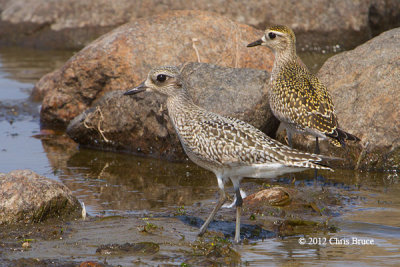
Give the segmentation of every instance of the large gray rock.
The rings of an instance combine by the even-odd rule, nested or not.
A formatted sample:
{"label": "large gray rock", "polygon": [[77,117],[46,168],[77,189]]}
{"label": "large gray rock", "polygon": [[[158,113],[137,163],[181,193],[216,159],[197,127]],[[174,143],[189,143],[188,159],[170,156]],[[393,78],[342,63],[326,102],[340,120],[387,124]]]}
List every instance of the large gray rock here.
{"label": "large gray rock", "polygon": [[262,32],[246,25],[235,23],[228,19],[212,13],[196,11],[177,11],[157,16],[140,19],[122,26],[103,36],[83,49],[68,61],[61,69],[43,77],[37,84],[35,91],[45,95],[42,103],[41,120],[43,126],[50,127],[57,125],[65,127],[73,118],[89,107],[106,92],[116,90],[126,90],[145,79],[150,69],[156,66],[169,65],[179,65],[186,62],[201,62],[217,64],[223,66],[242,68],[271,69],[273,57],[270,50],[264,47],[260,49],[247,49],[246,44],[261,37]]}
{"label": "large gray rock", "polygon": [[[67,129],[68,135],[77,142],[82,145],[104,149],[127,150],[135,153],[155,156],[175,160],[183,160],[185,156],[173,127],[168,116],[164,98],[151,92],[147,92],[130,97],[123,95],[123,91],[116,91],[108,94],[95,105],[72,120]],[[204,108],[223,115],[233,116],[248,122],[267,133],[272,135],[276,130],[279,122],[272,116],[267,99],[269,74],[265,71],[250,69],[240,69],[223,67],[204,63],[188,63],[183,67],[182,74],[195,103]]]}
{"label": "large gray rock", "polygon": [[0,224],[9,224],[21,222],[27,223],[44,221],[49,218],[68,218],[81,216],[81,206],[78,200],[73,196],[71,191],[65,186],[59,182],[40,176],[34,172],[29,170],[16,170],[6,174],[0,172]]}
{"label": "large gray rock", "polygon": [[[342,163],[347,166],[370,170],[400,170],[400,93],[399,89],[400,81],[400,27],[386,32],[350,51],[341,53],[328,59],[318,73],[319,78],[328,88],[331,93],[341,128],[359,137],[363,141],[357,145],[349,143],[348,149],[336,148],[328,145],[321,150],[323,154],[334,154],[348,159]],[[297,144],[307,144],[302,140],[297,140]]]}
{"label": "large gray rock", "polygon": [[343,46],[353,46],[383,31],[399,25],[400,4],[398,0],[366,0],[362,1],[344,0],[301,0],[297,1],[263,0],[238,1],[232,0],[196,0],[192,1],[176,0],[140,0],[136,1],[124,0],[88,0],[84,1],[74,0],[60,0],[56,1],[38,0],[33,1],[19,0],[1,0],[0,5],[0,43],[15,44],[51,48],[81,48],[95,38],[124,23],[140,18],[160,14],[169,10],[196,10],[211,11],[229,18],[237,22],[251,25],[264,29],[267,24],[285,24],[292,27],[297,34],[300,46],[310,45],[308,47],[339,44]]}

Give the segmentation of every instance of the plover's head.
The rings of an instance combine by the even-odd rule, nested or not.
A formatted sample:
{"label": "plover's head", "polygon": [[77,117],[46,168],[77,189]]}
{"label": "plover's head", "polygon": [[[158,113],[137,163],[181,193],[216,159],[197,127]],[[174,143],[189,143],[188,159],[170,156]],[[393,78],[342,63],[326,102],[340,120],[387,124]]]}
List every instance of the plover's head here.
{"label": "plover's head", "polygon": [[247,45],[247,47],[252,47],[260,45],[266,46],[272,49],[276,53],[284,52],[286,51],[295,49],[295,35],[293,31],[289,27],[285,26],[278,25],[276,26],[268,27],[265,32],[261,39],[258,40]]}
{"label": "plover's head", "polygon": [[147,79],[138,86],[124,93],[124,95],[131,95],[148,90],[146,91],[154,91],[163,95],[169,96],[173,96],[179,94],[182,90],[183,85],[179,69],[177,67],[169,66],[164,66],[162,67],[158,67],[151,70],[148,75]]}

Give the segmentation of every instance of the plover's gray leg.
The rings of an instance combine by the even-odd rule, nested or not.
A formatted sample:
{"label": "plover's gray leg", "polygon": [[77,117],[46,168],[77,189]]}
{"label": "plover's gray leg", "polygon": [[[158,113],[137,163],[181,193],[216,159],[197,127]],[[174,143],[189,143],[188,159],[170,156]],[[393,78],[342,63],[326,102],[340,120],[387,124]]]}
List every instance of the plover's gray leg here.
{"label": "plover's gray leg", "polygon": [[240,241],[240,232],[241,210],[243,202],[243,201],[240,190],[240,182],[242,178],[243,177],[232,177],[231,180],[233,184],[235,191],[236,200],[235,204],[236,208],[236,222],[235,233],[235,237],[234,239],[235,243],[239,243]]}
{"label": "plover's gray leg", "polygon": [[227,198],[226,195],[225,191],[222,189],[220,189],[220,196],[218,201],[216,205],[211,213],[205,222],[200,229],[198,236],[202,236],[205,232],[206,231],[208,226],[210,223],[214,218],[217,212],[225,202]]}
{"label": "plover's gray leg", "polygon": [[287,132],[288,145],[292,148],[293,148],[292,139],[292,130],[291,132],[288,128],[286,132]]}
{"label": "plover's gray leg", "polygon": [[316,138],[315,153],[316,154],[320,154],[319,142],[319,138],[317,136]]}

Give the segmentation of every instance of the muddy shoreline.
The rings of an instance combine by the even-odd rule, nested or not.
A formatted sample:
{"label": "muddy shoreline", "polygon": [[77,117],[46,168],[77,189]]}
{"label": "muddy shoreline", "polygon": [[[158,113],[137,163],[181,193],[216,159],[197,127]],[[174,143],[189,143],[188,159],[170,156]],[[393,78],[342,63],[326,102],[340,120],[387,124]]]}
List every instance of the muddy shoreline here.
{"label": "muddy shoreline", "polygon": [[[368,198],[364,194],[356,195],[360,185],[355,184],[354,180],[344,181],[342,172],[330,177],[325,173],[315,180],[306,178],[312,172],[292,177],[284,177],[268,183],[246,179],[243,184],[244,190],[250,194],[265,189],[279,188],[282,184],[291,195],[291,201],[282,205],[267,205],[263,204],[253,207],[245,202],[242,218],[242,237],[244,241],[238,245],[233,244],[235,214],[233,209],[224,208],[217,215],[205,237],[201,238],[197,237],[197,233],[202,223],[215,204],[217,189],[210,189],[210,195],[205,199],[196,201],[188,205],[161,207],[152,211],[134,210],[112,214],[89,216],[88,218],[65,222],[52,220],[37,224],[25,225],[15,225],[11,227],[0,227],[0,255],[5,266],[22,266],[34,263],[38,266],[76,266],[84,262],[93,261],[104,266],[127,266],[139,264],[147,265],[170,264],[174,265],[187,264],[194,266],[203,265],[239,265],[247,264],[242,255],[253,247],[272,242],[292,246],[302,237],[343,238],[342,225],[348,224],[349,220],[343,218],[352,217],[353,208],[365,204]],[[326,246],[320,249],[330,249]]]}
{"label": "muddy shoreline", "polygon": [[[337,226],[329,221],[329,217],[339,217],[338,206],[343,205],[342,200],[333,196],[339,187],[326,182],[321,176],[314,187],[312,180],[304,180],[296,185],[287,183],[292,179],[286,178],[286,186],[301,197],[297,196],[290,205],[278,206],[259,206],[255,209],[244,205],[242,232],[244,240],[240,246],[232,244],[235,226],[233,209],[221,209],[204,238],[198,238],[197,233],[202,223],[214,205],[213,199],[196,202],[190,206],[179,206],[174,209],[167,208],[159,212],[141,212],[134,214],[99,216],[90,216],[86,220],[80,219],[68,222],[51,220],[37,224],[17,225],[10,227],[0,227],[0,254],[4,259],[3,264],[19,264],[40,259],[37,263],[41,266],[51,266],[55,264],[65,266],[74,266],[88,260],[115,265],[127,266],[133,264],[176,264],[187,263],[195,266],[209,264],[243,264],[240,257],[241,246],[248,246],[269,239],[277,239],[295,238],[300,235],[315,234],[334,234],[337,230]],[[279,184],[260,184],[250,181],[244,184],[245,190],[249,192],[258,191],[263,188],[273,188]],[[129,245],[147,242],[158,248],[149,251],[141,247],[137,252],[134,248],[127,251],[126,247],[115,248],[128,243]],[[295,201],[303,201],[300,205],[295,205]],[[304,202],[305,195],[311,202]],[[319,207],[324,207],[323,211],[317,207],[317,202]],[[108,248],[113,244],[114,250]]]}

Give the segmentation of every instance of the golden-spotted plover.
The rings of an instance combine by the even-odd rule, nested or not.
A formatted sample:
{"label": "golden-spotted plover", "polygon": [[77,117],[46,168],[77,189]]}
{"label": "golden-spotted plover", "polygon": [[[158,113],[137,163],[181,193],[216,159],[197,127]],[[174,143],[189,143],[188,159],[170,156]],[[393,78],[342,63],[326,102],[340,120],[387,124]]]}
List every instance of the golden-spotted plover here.
{"label": "golden-spotted plover", "polygon": [[225,183],[230,179],[233,184],[235,192],[236,218],[235,241],[240,242],[240,221],[241,207],[243,202],[239,187],[242,177],[265,178],[275,177],[283,173],[301,171],[308,168],[323,169],[331,169],[320,164],[322,157],[317,155],[298,151],[282,144],[272,139],[256,128],[240,120],[215,114],[195,105],[187,91],[179,70],[175,67],[159,67],[150,71],[146,80],[137,87],[126,92],[125,95],[132,95],[147,90],[152,91],[166,96],[168,113],[180,140],[185,152],[192,161],[202,167],[213,172],[217,178],[220,191],[220,198],[212,212],[200,229],[199,235],[203,234],[217,212],[226,200],[226,194],[224,190]]}
{"label": "golden-spotted plover", "polygon": [[324,139],[330,137],[330,141],[336,146],[345,146],[345,140],[359,141],[359,138],[346,132],[339,128],[338,121],[331,98],[325,86],[321,83],[317,77],[310,72],[301,60],[296,54],[295,39],[294,32],[289,28],[285,26],[274,26],[266,29],[262,38],[249,44],[248,47],[258,46],[259,45],[266,46],[273,50],[275,57],[274,63],[271,75],[271,89],[269,93],[269,100],[271,109],[273,113],[281,122],[286,129],[289,144],[292,148],[292,133],[297,132],[305,134],[310,134],[316,137],[316,146],[315,153],[319,154],[318,138]]}

